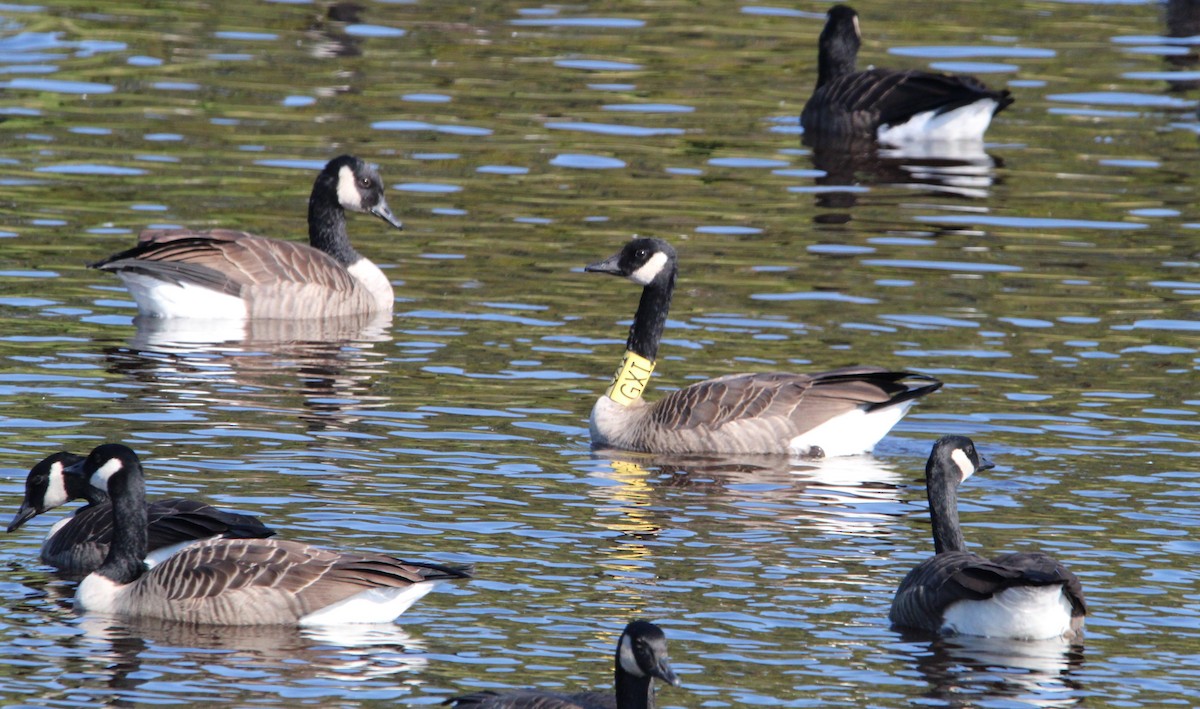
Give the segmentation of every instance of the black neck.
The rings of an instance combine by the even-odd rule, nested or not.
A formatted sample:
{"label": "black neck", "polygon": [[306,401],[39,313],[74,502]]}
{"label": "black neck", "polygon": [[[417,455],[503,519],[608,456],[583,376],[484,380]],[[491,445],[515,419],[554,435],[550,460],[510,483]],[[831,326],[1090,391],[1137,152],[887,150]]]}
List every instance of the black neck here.
{"label": "black neck", "polygon": [[636,314],[631,325],[626,348],[651,361],[655,361],[658,349],[666,323],[675,284],[676,273],[673,265],[670,271],[665,274],[663,278],[657,279],[644,287]]}
{"label": "black neck", "polygon": [[835,79],[842,76],[852,74],[856,71],[856,59],[859,43],[856,37],[837,36],[827,31],[822,33],[819,45],[818,70],[818,80],[816,86],[818,88]]}
{"label": "black neck", "polygon": [[323,176],[314,186],[309,203],[308,220],[310,245],[330,255],[344,266],[349,267],[361,258],[360,254],[351,246],[346,228],[345,209],[337,202],[336,191],[336,175],[332,184]]}
{"label": "black neck", "polygon": [[109,490],[112,500],[113,532],[112,542],[108,554],[97,572],[119,584],[128,584],[140,577],[147,570],[143,561],[148,549],[147,527],[148,522],[145,500],[144,480],[139,466],[135,462],[131,468],[110,480]]}
{"label": "black neck", "polygon": [[619,659],[615,675],[616,699],[617,709],[651,709],[655,706],[653,686],[653,680],[650,676],[637,677],[623,670],[620,666]]}
{"label": "black neck", "polygon": [[101,504],[109,501],[109,495],[105,492],[94,487],[85,479],[80,475],[69,474],[64,476],[65,480],[65,486],[70,499],[84,499],[90,504]]}
{"label": "black neck", "polygon": [[932,468],[935,463],[926,470],[927,494],[932,525],[936,554],[953,551],[966,551],[966,545],[959,522],[957,491],[958,485],[958,478],[956,473],[943,468],[935,472]]}

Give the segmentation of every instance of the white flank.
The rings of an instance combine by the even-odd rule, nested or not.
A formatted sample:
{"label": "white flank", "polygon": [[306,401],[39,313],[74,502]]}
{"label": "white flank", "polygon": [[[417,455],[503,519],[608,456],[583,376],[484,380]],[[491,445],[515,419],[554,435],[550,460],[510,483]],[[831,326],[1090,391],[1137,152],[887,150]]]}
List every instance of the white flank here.
{"label": "white flank", "polygon": [[144,559],[148,569],[160,564],[168,558],[181,551],[187,548],[208,540],[209,538],[206,538],[182,542],[158,548],[150,551]]}
{"label": "white flank", "polygon": [[70,499],[66,489],[62,462],[57,462],[52,464],[50,473],[48,477],[47,488],[43,497],[42,507],[47,508],[52,508],[65,504]]}
{"label": "white flank", "polygon": [[857,455],[870,452],[874,447],[900,420],[916,401],[910,400],[899,404],[868,412],[860,408],[838,416],[792,439],[788,444],[789,452],[795,455],[807,455],[815,447],[819,447],[826,457]]}
{"label": "white flank", "polygon": [[393,621],[422,597],[434,589],[436,582],[419,582],[403,588],[376,588],[363,591],[342,601],[330,605],[301,618],[298,624],[304,627],[326,625],[374,623],[388,623]]}
{"label": "white flank", "polygon": [[108,482],[112,475],[124,468],[121,460],[117,458],[112,458],[107,461],[93,473],[90,479],[90,484],[96,488],[107,492],[108,488]]}
{"label": "white flank", "polygon": [[55,522],[45,537],[45,542],[48,543],[51,539],[57,533],[74,518],[74,513]]}
{"label": "white flank", "polygon": [[98,573],[91,573],[79,584],[75,597],[75,603],[77,608],[84,611],[98,613],[110,613],[114,610],[116,598],[124,587],[117,584],[112,580]]}
{"label": "white flank", "polygon": [[377,309],[384,310],[391,310],[394,306],[395,298],[393,288],[388,278],[378,266],[365,257],[358,260],[346,269],[349,275],[371,294],[377,305]]}
{"label": "white flank", "polygon": [[655,252],[645,264],[632,273],[629,277],[635,283],[645,286],[652,282],[661,272],[668,262],[668,258],[666,254],[659,252]]}
{"label": "white flank", "polygon": [[356,211],[362,211],[361,195],[358,188],[357,179],[352,169],[348,166],[344,166],[339,169],[338,178],[337,193],[339,202],[344,208]]}
{"label": "white flank", "polygon": [[960,481],[966,481],[976,470],[974,464],[970,461],[969,456],[961,449],[956,449],[952,452],[951,457],[958,467],[961,475]]}
{"label": "white flank", "polygon": [[181,318],[230,320],[245,319],[247,315],[245,302],[240,298],[193,284],[181,284],[160,280],[146,275],[122,271],[118,273],[135,302],[141,315],[159,318]]}
{"label": "white flank", "polygon": [[631,639],[628,635],[622,635],[619,645],[619,653],[618,655],[621,668],[626,672],[636,677],[643,677],[646,675],[639,666],[633,651]]}
{"label": "white flank", "polygon": [[985,601],[960,601],[947,608],[943,617],[942,633],[1033,640],[1060,637],[1071,630],[1071,604],[1064,594],[1060,585],[1014,587],[1007,589]]}
{"label": "white flank", "polygon": [[905,123],[893,126],[885,125],[880,127],[877,132],[877,137],[880,142],[896,144],[918,141],[936,141],[981,140],[999,103],[992,99],[982,99],[971,104],[940,114],[930,111],[917,114]]}
{"label": "white flank", "polygon": [[[620,439],[618,434],[625,429],[625,425],[629,420],[630,412],[633,407],[624,407],[606,395],[602,395],[597,400],[592,410],[590,418],[590,434],[593,443],[600,446],[609,446],[618,448],[627,447]],[[644,405],[644,400],[640,399],[632,406],[639,406]]]}

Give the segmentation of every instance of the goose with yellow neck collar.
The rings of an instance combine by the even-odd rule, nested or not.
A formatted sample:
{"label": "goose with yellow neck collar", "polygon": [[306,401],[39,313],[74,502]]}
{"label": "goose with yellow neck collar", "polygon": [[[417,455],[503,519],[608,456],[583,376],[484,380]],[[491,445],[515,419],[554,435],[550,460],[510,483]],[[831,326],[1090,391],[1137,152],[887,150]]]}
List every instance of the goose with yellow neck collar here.
{"label": "goose with yellow neck collar", "polygon": [[620,252],[605,260],[585,267],[585,271],[622,276],[644,287],[628,338],[625,357],[610,387],[592,408],[590,427],[593,446],[663,454],[719,453],[728,454],[786,454],[810,457],[828,457],[869,453],[918,399],[942,387],[941,381],[925,375],[866,366],[856,366],[809,374],[773,372],[729,375],[697,383],[648,404],[642,397],[652,374],[677,277],[677,253],[666,241],[654,238],[633,238]]}

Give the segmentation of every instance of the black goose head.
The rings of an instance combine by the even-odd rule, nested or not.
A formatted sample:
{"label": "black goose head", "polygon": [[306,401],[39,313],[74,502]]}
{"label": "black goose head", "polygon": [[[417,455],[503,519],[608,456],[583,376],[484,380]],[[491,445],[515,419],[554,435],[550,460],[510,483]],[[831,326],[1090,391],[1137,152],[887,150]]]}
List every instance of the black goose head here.
{"label": "black goose head", "polygon": [[861,44],[861,34],[857,12],[847,5],[836,5],[827,11],[827,22],[819,37],[818,88],[829,81],[855,72],[857,55]]}
{"label": "black goose head", "polygon": [[394,216],[388,205],[384,196],[384,185],[375,166],[351,155],[342,155],[329,161],[318,177],[314,186],[314,196],[319,191],[336,196],[336,201],[344,210],[373,214],[398,229],[402,229],[402,222]]}
{"label": "black goose head", "polygon": [[605,273],[625,277],[643,286],[654,284],[665,285],[672,282],[677,268],[677,256],[675,250],[665,240],[654,238],[636,237],[630,241],[616,254],[603,261],[589,265],[583,269],[587,272]]}
{"label": "black goose head", "polygon": [[662,630],[655,624],[645,621],[633,621],[626,626],[618,645],[617,656],[619,671],[639,678],[652,677],[678,687],[680,682],[669,663],[666,638]]}
{"label": "black goose head", "polygon": [[948,435],[941,438],[935,443],[927,462],[926,471],[927,480],[932,482],[934,477],[948,477],[954,488],[976,472],[993,468],[994,464],[977,452],[975,445],[970,438],[958,435]]}
{"label": "black goose head", "polygon": [[123,492],[135,486],[144,486],[140,460],[134,451],[127,446],[117,443],[109,443],[95,447],[84,461],[68,470],[68,474],[74,473],[80,475],[93,487],[107,493],[115,499]]}
{"label": "black goose head", "polygon": [[7,532],[14,532],[30,519],[49,510],[75,499],[86,497],[77,477],[65,473],[66,469],[82,461],[84,457],[62,450],[47,457],[33,466],[26,477],[25,496],[17,512],[7,528]]}

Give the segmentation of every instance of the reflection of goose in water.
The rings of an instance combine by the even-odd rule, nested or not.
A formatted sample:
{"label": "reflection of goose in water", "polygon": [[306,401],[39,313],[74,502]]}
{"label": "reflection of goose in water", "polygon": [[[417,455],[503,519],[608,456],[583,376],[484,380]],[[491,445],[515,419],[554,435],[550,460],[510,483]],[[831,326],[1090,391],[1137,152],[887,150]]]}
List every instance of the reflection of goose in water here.
{"label": "reflection of goose in water", "polygon": [[1197,88],[1200,84],[1194,73],[1200,65],[1200,55],[1197,51],[1196,37],[1200,37],[1200,0],[1167,0],[1165,7],[1165,20],[1168,37],[1181,39],[1178,43],[1168,43],[1168,47],[1179,48],[1178,52],[1167,52],[1163,58],[1171,68],[1183,72],[1188,72],[1190,78],[1168,79],[1169,91],[1180,92]]}
{"label": "reflection of goose in water", "polygon": [[750,526],[776,524],[841,535],[890,535],[893,522],[906,513],[901,498],[904,481],[891,462],[866,455],[813,460],[790,459],[779,456],[744,456],[738,457],[641,455],[610,450],[596,452],[595,457],[609,464],[591,475],[609,480],[614,484],[596,486],[593,495],[621,505],[625,512],[618,520],[602,514],[597,517],[605,526],[628,533],[656,531],[667,524],[651,506],[661,497],[655,490],[674,488],[702,491],[739,510],[731,521]]}
{"label": "reflection of goose in water", "polygon": [[[384,312],[329,319],[202,321],[183,319],[135,318],[136,332],[127,347],[107,348],[108,370],[154,388],[158,396],[148,398],[146,405],[177,409],[182,399],[213,405],[242,406],[258,392],[273,394],[272,407],[286,405],[276,394],[289,393],[301,399],[298,415],[319,430],[347,425],[346,409],[360,410],[385,406],[389,399],[369,394],[387,362],[380,345],[391,340],[392,313]],[[232,385],[241,389],[232,395],[222,393]]]}
{"label": "reflection of goose in water", "polygon": [[1081,705],[1085,702],[1079,691],[1081,682],[1074,676],[1082,668],[1084,656],[1081,647],[1061,638],[1016,642],[1006,639],[971,636],[958,636],[929,640],[912,638],[917,667],[930,685],[926,697],[948,707],[973,707],[990,700],[997,702],[1019,699],[1023,706],[1052,708]]}
{"label": "reflection of goose in water", "polygon": [[812,149],[811,159],[815,168],[826,174],[814,180],[820,188],[816,192],[818,206],[829,208],[850,208],[864,198],[865,186],[877,185],[910,190],[915,194],[972,199],[986,199],[998,178],[995,170],[1004,163],[987,153],[983,141],[925,142],[894,147],[880,146],[872,141],[848,139],[827,139],[812,143],[806,142]]}

